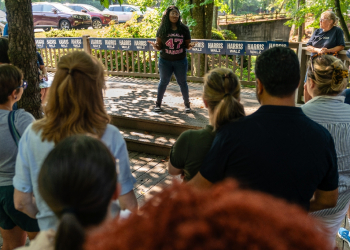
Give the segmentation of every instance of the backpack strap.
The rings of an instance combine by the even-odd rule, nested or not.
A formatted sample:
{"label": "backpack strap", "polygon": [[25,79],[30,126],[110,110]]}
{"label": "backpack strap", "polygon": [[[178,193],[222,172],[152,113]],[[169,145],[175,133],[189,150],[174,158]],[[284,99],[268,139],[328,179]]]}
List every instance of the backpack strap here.
{"label": "backpack strap", "polygon": [[11,134],[18,148],[18,143],[21,137],[15,126],[14,119],[15,121],[15,112],[17,111],[10,111],[9,115],[8,116],[8,123]]}

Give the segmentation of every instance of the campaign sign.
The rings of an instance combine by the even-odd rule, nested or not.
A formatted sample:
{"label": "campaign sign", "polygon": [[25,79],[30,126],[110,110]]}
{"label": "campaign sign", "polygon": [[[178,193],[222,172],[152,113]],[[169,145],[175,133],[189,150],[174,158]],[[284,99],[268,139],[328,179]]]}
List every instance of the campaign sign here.
{"label": "campaign sign", "polygon": [[58,48],[58,42],[56,38],[47,38],[46,40],[47,48],[51,48],[53,49]]}
{"label": "campaign sign", "polygon": [[254,56],[259,55],[264,51],[267,49],[267,43],[265,42],[246,42],[245,51],[246,49],[246,55],[252,55]]}
{"label": "campaign sign", "polygon": [[103,48],[109,50],[117,50],[118,48],[118,39],[113,39],[105,38],[107,39],[103,39]]}
{"label": "campaign sign", "polygon": [[132,45],[131,50],[134,51],[148,51],[150,46],[152,46],[148,43],[149,42],[147,41],[151,39],[134,39],[132,41]]}
{"label": "campaign sign", "polygon": [[70,48],[83,48],[83,39],[81,38],[70,38]]}
{"label": "campaign sign", "polygon": [[289,47],[289,42],[282,42],[268,41],[267,44],[267,49],[269,49],[275,47],[285,47],[285,48]]}
{"label": "campaign sign", "polygon": [[103,41],[105,39],[97,38],[92,38],[88,39],[90,40],[90,45],[91,49],[99,49],[97,50],[105,49]]}
{"label": "campaign sign", "polygon": [[[152,51],[158,51],[156,50],[155,50],[151,44],[149,46],[149,50]],[[156,39],[147,39],[147,41],[150,41],[156,43]]]}
{"label": "campaign sign", "polygon": [[206,43],[206,54],[225,54],[226,52],[226,50],[225,41],[207,40]]}
{"label": "campaign sign", "polygon": [[246,43],[242,41],[226,41],[226,55],[244,55],[245,53],[245,51]]}
{"label": "campaign sign", "polygon": [[57,48],[68,48],[66,49],[70,48],[70,39],[68,38],[58,38],[57,41]]}
{"label": "campaign sign", "polygon": [[118,44],[119,50],[131,50],[132,44],[132,40],[134,39],[125,38],[121,38],[119,39],[118,40]]}
{"label": "campaign sign", "polygon": [[194,39],[190,41],[192,42],[196,42],[196,45],[190,50],[186,50],[190,53],[200,53],[205,54],[206,52],[206,40],[198,39]]}
{"label": "campaign sign", "polygon": [[40,49],[46,48],[46,39],[35,39],[36,47]]}

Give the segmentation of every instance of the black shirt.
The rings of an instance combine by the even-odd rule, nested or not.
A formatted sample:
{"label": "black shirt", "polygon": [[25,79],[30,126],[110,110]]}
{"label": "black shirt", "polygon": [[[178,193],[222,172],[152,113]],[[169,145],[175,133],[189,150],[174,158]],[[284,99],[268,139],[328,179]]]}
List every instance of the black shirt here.
{"label": "black shirt", "polygon": [[333,28],[326,32],[324,32],[322,28],[315,30],[315,31],[312,36],[307,43],[307,46],[312,46],[316,48],[323,48],[323,47],[328,49],[333,48],[340,45],[345,46],[344,35],[342,30],[338,27],[334,26]]}
{"label": "black shirt", "polygon": [[262,106],[252,115],[242,118],[238,121],[228,124],[218,130],[211,149],[200,170],[203,177],[214,183],[222,180],[227,177],[232,177],[238,179],[243,187],[262,191],[298,204],[308,210],[310,201],[316,189],[327,191],[335,190],[338,186],[337,157],[333,139],[327,129],[308,118],[300,108],[283,106]]}
{"label": "black shirt", "polygon": [[191,38],[190,32],[187,26],[183,24],[181,24],[181,30],[172,30],[168,33],[166,37],[160,37],[159,30],[157,32],[156,36],[161,38],[161,47],[162,49],[160,53],[160,57],[165,60],[171,61],[175,61],[184,59],[186,56],[186,51],[185,42],[186,40],[190,40]]}

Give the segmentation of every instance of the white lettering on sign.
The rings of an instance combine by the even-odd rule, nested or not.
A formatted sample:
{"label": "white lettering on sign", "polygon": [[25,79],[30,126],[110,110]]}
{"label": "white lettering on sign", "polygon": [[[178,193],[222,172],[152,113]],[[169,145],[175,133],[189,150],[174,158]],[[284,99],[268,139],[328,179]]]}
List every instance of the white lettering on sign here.
{"label": "white lettering on sign", "polygon": [[239,50],[243,49],[243,45],[245,44],[242,43],[227,43],[227,49],[234,50],[240,49]]}
{"label": "white lettering on sign", "polygon": [[71,39],[71,43],[73,44],[80,45],[82,40],[80,39]]}
{"label": "white lettering on sign", "polygon": [[36,44],[39,45],[43,45],[44,44],[44,40],[36,40]]}
{"label": "white lettering on sign", "polygon": [[105,43],[106,45],[115,46],[117,45],[116,40],[105,40]]}
{"label": "white lettering on sign", "polygon": [[216,53],[220,53],[220,49],[210,49],[210,51]]}
{"label": "white lettering on sign", "polygon": [[287,47],[287,44],[280,44],[270,43],[269,45],[269,49],[275,47]]}
{"label": "white lettering on sign", "polygon": [[59,42],[59,44],[64,45],[68,45],[69,44],[69,40],[67,39],[63,39],[65,40],[60,39]]}
{"label": "white lettering on sign", "polygon": [[147,41],[139,41],[141,40],[137,41],[137,39],[134,44],[136,46],[147,46]]}
{"label": "white lettering on sign", "polygon": [[122,45],[126,45],[131,46],[131,40],[119,40],[119,44]]}
{"label": "white lettering on sign", "polygon": [[229,50],[230,53],[240,54],[241,52],[241,50]]}
{"label": "white lettering on sign", "polygon": [[91,44],[94,45],[102,45],[102,40],[91,40]]}
{"label": "white lettering on sign", "polygon": [[204,48],[205,47],[204,42],[197,42],[197,44],[193,47],[196,48]]}
{"label": "white lettering on sign", "polygon": [[223,47],[223,43],[208,43],[208,48],[211,49],[211,48],[216,49],[222,49]]}
{"label": "white lettering on sign", "polygon": [[47,40],[47,44],[50,45],[56,45],[56,40]]}
{"label": "white lettering on sign", "polygon": [[248,44],[248,50],[264,50],[264,44]]}

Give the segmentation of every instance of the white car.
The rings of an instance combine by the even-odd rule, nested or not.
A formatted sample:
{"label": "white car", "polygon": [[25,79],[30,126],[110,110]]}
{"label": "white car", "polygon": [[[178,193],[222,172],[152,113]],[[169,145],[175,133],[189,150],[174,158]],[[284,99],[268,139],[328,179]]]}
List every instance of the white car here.
{"label": "white car", "polygon": [[132,17],[132,15],[135,11],[139,16],[140,14],[140,18],[143,18],[143,14],[137,6],[122,4],[123,5],[116,4],[118,5],[110,5],[108,9],[107,8],[102,11],[107,12],[112,12],[116,14],[117,14],[119,22],[125,22],[131,19]]}

